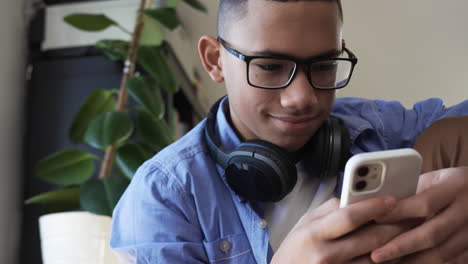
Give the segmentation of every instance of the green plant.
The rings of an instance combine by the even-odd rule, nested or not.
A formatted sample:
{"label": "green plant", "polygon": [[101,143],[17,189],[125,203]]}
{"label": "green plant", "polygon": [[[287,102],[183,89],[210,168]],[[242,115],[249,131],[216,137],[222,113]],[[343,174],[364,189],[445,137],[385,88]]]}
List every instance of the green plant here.
{"label": "green plant", "polygon": [[[179,0],[168,0],[165,7],[151,8],[153,0],[141,0],[137,16],[137,22],[132,33],[117,22],[102,14],[73,14],[64,18],[65,22],[78,29],[88,31],[99,31],[115,26],[130,35],[131,41],[121,40],[101,40],[96,43],[96,47],[102,50],[103,54],[112,60],[125,62],[119,91],[99,89],[90,94],[76,115],[69,130],[70,140],[77,145],[87,145],[98,150],[101,156],[77,149],[68,149],[50,155],[39,161],[35,171],[39,179],[58,185],[60,189],[40,194],[27,200],[26,204],[44,204],[48,212],[54,212],[80,209],[103,215],[111,215],[113,209],[137,169],[142,163],[174,140],[174,127],[163,117],[168,116],[170,121],[174,117],[173,112],[165,113],[166,106],[161,93],[173,94],[178,91],[178,85],[161,51],[164,40],[162,27],[172,30],[180,25],[176,10]],[[194,8],[206,12],[206,8],[197,0],[182,0]],[[145,74],[136,73],[137,66],[144,70]],[[134,104],[128,104],[130,94]],[[93,177],[99,169],[99,177]]]}

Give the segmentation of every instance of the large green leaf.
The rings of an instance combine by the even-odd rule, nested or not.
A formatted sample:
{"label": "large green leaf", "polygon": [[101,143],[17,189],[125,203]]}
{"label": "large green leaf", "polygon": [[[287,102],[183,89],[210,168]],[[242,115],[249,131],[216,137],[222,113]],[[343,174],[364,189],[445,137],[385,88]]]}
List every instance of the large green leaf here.
{"label": "large green leaf", "polygon": [[192,7],[200,11],[207,13],[207,9],[200,1],[196,0],[184,0],[182,1],[188,4]]}
{"label": "large green leaf", "polygon": [[83,143],[83,138],[86,131],[91,121],[96,118],[99,114],[112,111],[115,109],[116,101],[113,95],[113,91],[99,89],[90,94],[79,110],[74,119],[70,128],[69,132],[69,136],[72,142],[76,144]]}
{"label": "large green leaf", "polygon": [[167,62],[165,57],[161,53],[161,47],[144,46],[140,46],[138,52],[138,61],[150,75],[154,77],[159,84],[169,93],[172,94],[176,93],[180,89],[173,74]]}
{"label": "large green leaf", "polygon": [[140,37],[139,45],[142,46],[157,46],[161,45],[164,39],[164,35],[162,30],[160,24],[155,21],[149,17],[147,16],[143,16],[144,27]]}
{"label": "large green leaf", "polygon": [[176,8],[178,6],[179,0],[167,0],[167,6],[169,7]]}
{"label": "large green leaf", "polygon": [[160,7],[162,8],[148,9],[142,10],[141,13],[159,22],[166,27],[171,30],[175,29],[176,27],[180,25],[180,22],[177,16],[177,14],[174,8],[168,7]]}
{"label": "large green leaf", "polygon": [[96,44],[97,48],[102,50],[105,56],[112,60],[117,61],[125,61],[127,57],[129,47],[129,43],[127,41],[119,40],[99,40]]}
{"label": "large green leaf", "polygon": [[80,203],[82,208],[87,211],[100,215],[106,215],[111,216],[112,212],[111,211],[111,206],[107,198],[103,181],[98,179],[92,179],[80,186]]}
{"label": "large green leaf", "polygon": [[113,173],[112,176],[104,179],[91,179],[81,186],[80,191],[80,199],[81,207],[85,210],[91,212],[95,214],[102,215],[112,216],[112,212],[115,206],[128,185],[130,181],[123,176],[117,173]]}
{"label": "large green leaf", "polygon": [[128,178],[131,179],[135,173],[138,168],[142,163],[150,158],[154,153],[149,152],[141,145],[137,143],[128,143],[118,149],[116,155],[116,163],[119,167],[124,175]]}
{"label": "large green leaf", "polygon": [[141,139],[151,146],[156,149],[161,149],[173,142],[174,138],[172,137],[170,128],[164,119],[158,120],[153,119],[146,111],[140,111],[142,110],[136,112],[136,120],[135,118],[137,132]]}
{"label": "large green leaf", "polygon": [[128,80],[127,84],[127,88],[130,94],[135,101],[142,105],[144,109],[150,113],[155,119],[159,119],[163,118],[165,109],[165,105],[159,88],[153,80],[149,78],[141,77],[135,77]]}
{"label": "large green leaf", "polygon": [[63,20],[72,26],[81,30],[88,31],[99,31],[104,30],[111,26],[115,25],[118,26],[116,22],[103,14],[89,14],[75,13],[65,17]]}
{"label": "large green leaf", "polygon": [[91,122],[89,127],[85,134],[84,138],[86,143],[92,146],[103,150],[110,145],[114,144],[119,145],[121,144],[130,137],[133,131],[133,124],[131,120],[127,114],[122,112],[106,112],[98,116]]}
{"label": "large green leaf", "polygon": [[45,205],[49,213],[54,212],[59,212],[75,210],[80,208],[79,195],[79,188],[75,187],[71,187],[73,188],[69,188],[47,192],[33,197],[25,201],[25,205],[34,204],[41,204]]}
{"label": "large green leaf", "polygon": [[97,157],[91,154],[78,150],[65,150],[48,156],[38,162],[35,171],[36,177],[40,179],[54,184],[67,185],[80,184],[86,181],[93,175],[95,168],[95,161]]}

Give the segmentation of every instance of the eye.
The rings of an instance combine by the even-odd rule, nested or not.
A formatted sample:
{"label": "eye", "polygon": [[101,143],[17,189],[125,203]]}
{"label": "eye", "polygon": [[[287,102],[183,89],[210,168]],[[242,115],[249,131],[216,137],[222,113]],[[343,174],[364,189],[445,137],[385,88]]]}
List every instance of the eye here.
{"label": "eye", "polygon": [[331,62],[326,62],[314,64],[311,65],[311,70],[316,72],[331,71],[336,69],[337,67],[337,62],[335,61]]}
{"label": "eye", "polygon": [[261,70],[268,71],[281,71],[283,69],[283,65],[279,64],[266,64],[256,63],[255,65],[261,69]]}

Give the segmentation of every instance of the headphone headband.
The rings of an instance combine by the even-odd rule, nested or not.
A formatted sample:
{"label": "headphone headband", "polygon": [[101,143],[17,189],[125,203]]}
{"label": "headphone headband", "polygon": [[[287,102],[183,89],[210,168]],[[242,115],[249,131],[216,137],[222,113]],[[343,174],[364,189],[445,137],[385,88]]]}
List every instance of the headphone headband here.
{"label": "headphone headband", "polygon": [[226,97],[221,97],[218,101],[214,103],[212,107],[211,107],[207,116],[207,123],[204,130],[205,138],[208,148],[212,157],[221,167],[225,168],[227,164],[228,156],[217,146],[220,146],[220,143],[215,135],[215,126],[217,111],[222,101]]}

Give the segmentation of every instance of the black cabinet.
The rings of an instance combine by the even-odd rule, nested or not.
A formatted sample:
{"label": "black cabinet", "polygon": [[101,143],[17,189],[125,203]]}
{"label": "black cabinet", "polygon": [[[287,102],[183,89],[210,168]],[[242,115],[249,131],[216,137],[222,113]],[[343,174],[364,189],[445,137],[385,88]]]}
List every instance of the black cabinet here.
{"label": "black cabinet", "polygon": [[[82,54],[83,49],[72,51],[65,51],[46,54],[36,57],[32,63],[33,70],[27,91],[26,132],[24,140],[24,170],[23,187],[25,199],[44,191],[52,190],[54,187],[34,178],[33,173],[34,167],[38,160],[47,155],[72,145],[68,138],[68,129],[75,114],[90,92],[98,88],[112,88],[119,87],[121,72],[121,66],[97,54]],[[41,263],[40,244],[38,226],[38,217],[44,213],[39,206],[25,206],[23,214],[21,252],[20,263],[29,264]]]}
{"label": "black cabinet", "polygon": [[[36,180],[33,175],[33,169],[38,160],[56,151],[73,146],[68,137],[68,131],[74,116],[88,95],[95,89],[119,89],[122,73],[122,67],[121,63],[111,61],[103,56],[98,51],[91,47],[58,50],[36,53],[31,63],[32,71],[27,90],[26,131],[24,142],[24,191],[23,195],[25,199],[45,191],[51,190],[55,187]],[[204,115],[204,107],[196,101],[196,96],[190,93],[192,89],[191,84],[171,49],[167,45],[165,52],[175,73],[182,88],[179,93],[171,97],[165,96],[178,110],[181,121],[189,128],[194,126]],[[22,229],[21,263],[28,264],[42,263],[41,260],[38,221],[39,216],[44,213],[38,206],[26,206],[24,209]]]}

